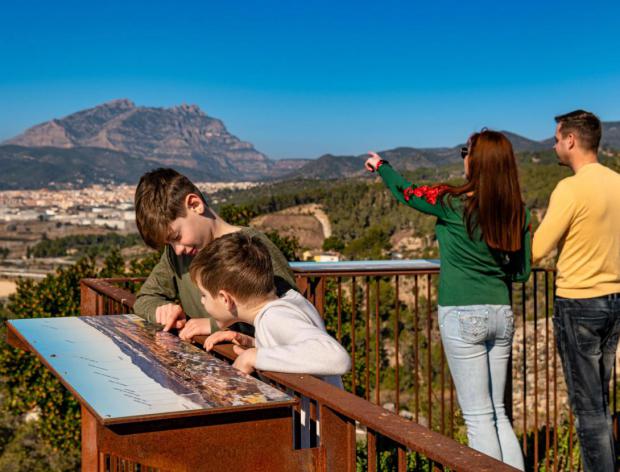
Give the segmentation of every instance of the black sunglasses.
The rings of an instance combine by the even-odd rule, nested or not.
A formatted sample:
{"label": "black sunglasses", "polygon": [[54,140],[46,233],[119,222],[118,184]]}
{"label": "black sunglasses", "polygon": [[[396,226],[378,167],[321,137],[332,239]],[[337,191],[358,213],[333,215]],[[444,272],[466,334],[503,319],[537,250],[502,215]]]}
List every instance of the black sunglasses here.
{"label": "black sunglasses", "polygon": [[462,159],[466,159],[464,158],[469,154],[469,150],[468,147],[462,147],[460,151],[460,152]]}

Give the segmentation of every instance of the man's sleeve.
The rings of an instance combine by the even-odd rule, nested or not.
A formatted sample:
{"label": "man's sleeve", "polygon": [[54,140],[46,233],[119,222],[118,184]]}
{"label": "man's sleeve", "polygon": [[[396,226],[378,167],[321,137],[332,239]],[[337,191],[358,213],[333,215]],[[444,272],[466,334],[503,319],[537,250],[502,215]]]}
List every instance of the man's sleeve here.
{"label": "man's sleeve", "polygon": [[166,251],[164,251],[160,260],[154,268],[140,290],[133,308],[134,313],[150,321],[155,322],[155,314],[156,308],[162,305],[170,303],[174,303],[178,296],[178,291],[174,277],[174,273],[170,265]]}
{"label": "man's sleeve", "polygon": [[256,366],[257,370],[280,372],[319,375],[343,375],[351,369],[351,360],[345,349],[325,331],[303,319],[293,311],[279,311],[275,310],[265,315],[262,323],[269,323],[261,328],[267,330],[279,344],[275,346],[257,348]]}
{"label": "man's sleeve", "polygon": [[547,211],[544,218],[536,232],[533,239],[532,256],[533,262],[535,263],[551,252],[556,247],[561,238],[565,235],[573,220],[576,208],[576,203],[573,195],[568,185],[565,181],[561,181],[556,187],[552,193]]}

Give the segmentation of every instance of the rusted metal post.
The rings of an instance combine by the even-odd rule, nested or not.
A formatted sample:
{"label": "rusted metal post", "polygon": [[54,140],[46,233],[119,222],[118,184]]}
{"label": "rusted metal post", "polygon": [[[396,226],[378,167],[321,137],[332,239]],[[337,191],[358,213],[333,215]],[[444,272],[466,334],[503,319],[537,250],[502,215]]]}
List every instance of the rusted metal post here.
{"label": "rusted metal post", "polygon": [[99,470],[99,454],[98,449],[97,420],[83,405],[81,408],[81,431],[82,435],[81,446],[81,466],[83,472],[93,472]]}
{"label": "rusted metal post", "polygon": [[381,330],[379,313],[380,297],[380,279],[378,276],[376,279],[376,289],[375,312],[375,403],[380,405],[380,336]]}
{"label": "rusted metal post", "polygon": [[307,298],[308,298],[308,277],[301,275],[297,275],[295,278],[298,290],[303,295]]}
{"label": "rusted metal post", "polygon": [[375,433],[371,430],[367,430],[367,449],[368,467],[368,471],[377,472],[377,438]]}
{"label": "rusted metal post", "polygon": [[80,314],[83,316],[92,316],[97,315],[97,293],[91,288],[87,284],[86,280],[80,280]]}
{"label": "rusted metal post", "polygon": [[337,413],[322,403],[319,407],[320,415],[320,435],[321,445],[325,450],[325,471],[339,471],[354,472],[356,469],[356,455],[355,422],[348,418]]}
{"label": "rusted metal post", "polygon": [[395,410],[397,414],[400,409],[400,387],[399,372],[400,368],[399,351],[399,341],[400,335],[399,331],[400,317],[399,285],[399,276],[396,274],[395,281],[395,305],[396,309],[395,318],[394,333],[395,341],[394,339],[395,351],[395,382],[396,386],[395,397]]}

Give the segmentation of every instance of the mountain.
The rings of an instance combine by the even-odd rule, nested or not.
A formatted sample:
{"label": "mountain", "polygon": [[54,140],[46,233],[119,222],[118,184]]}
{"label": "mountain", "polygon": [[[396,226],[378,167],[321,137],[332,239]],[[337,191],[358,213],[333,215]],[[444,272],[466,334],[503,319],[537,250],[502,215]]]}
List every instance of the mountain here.
{"label": "mountain", "polygon": [[[364,169],[364,163],[367,157],[365,154],[356,156],[350,155],[338,156],[330,154],[326,154],[315,160],[310,161],[298,170],[287,174],[282,178],[305,178],[316,179],[350,177],[367,175]],[[385,159],[401,170],[413,170],[420,167],[436,167],[455,163],[461,160],[458,148],[439,148],[419,149],[407,147],[401,147],[377,152]]]}
{"label": "mountain", "polygon": [[[282,179],[309,178],[314,179],[342,178],[362,176],[367,175],[363,167],[367,155],[353,155],[337,156],[326,154],[315,160],[311,160],[302,167],[277,178]],[[423,167],[439,167],[447,165],[461,163],[460,149],[465,143],[453,147],[433,148],[420,148],[402,147],[377,152],[400,170],[413,170]],[[532,140],[509,131],[501,131],[511,141],[515,153],[536,153],[541,162],[555,162],[556,158],[553,153],[554,137],[539,141]],[[620,150],[620,122],[603,122],[603,137],[601,143],[601,149]]]}
{"label": "mountain", "polygon": [[511,132],[507,131],[501,131],[511,142],[515,152],[537,152],[549,150],[553,145],[554,141],[552,137],[549,144],[549,140],[542,141],[538,141],[532,140]]}
{"label": "mountain", "polygon": [[263,154],[257,151],[250,143],[244,142],[228,132],[222,121],[208,116],[195,105],[183,105],[169,108],[140,107],[128,100],[123,99],[110,102],[32,127],[20,135],[2,143],[30,147],[52,147],[64,149],[87,148],[97,148],[118,152],[150,162],[151,167],[170,166],[196,170],[206,180],[220,180],[259,179],[268,175],[273,163]]}
{"label": "mountain", "polygon": [[139,177],[153,166],[142,159],[132,157],[124,153],[100,148],[82,148],[28,147],[13,145],[0,146],[0,189],[7,190],[53,187],[57,186],[78,188],[92,184],[121,183],[136,183]]}
{"label": "mountain", "polygon": [[[127,182],[135,183],[144,172],[160,166],[174,167],[196,181],[279,180],[293,178],[338,178],[365,175],[363,165],[366,155],[336,156],[328,153],[316,159],[291,159],[275,161],[256,150],[252,144],[241,140],[229,132],[221,120],[207,115],[196,105],[184,105],[167,108],[137,106],[129,100],[123,99],[109,102],[37,125],[0,145],[0,190],[54,186],[68,186],[81,187],[97,183]],[[378,152],[401,170],[412,170],[422,167],[437,167],[461,162],[460,153],[462,144],[454,147],[428,148],[399,147]],[[550,159],[553,139],[535,141],[507,131],[503,131],[511,141],[516,152],[543,153],[545,159]],[[620,149],[620,122],[603,122],[602,149]]]}
{"label": "mountain", "polygon": [[602,122],[603,134],[602,138],[601,143],[602,148],[610,150],[620,150],[620,121],[615,122]]}
{"label": "mountain", "polygon": [[284,174],[289,173],[301,168],[308,163],[314,161],[311,159],[282,159],[280,160],[274,161],[271,170],[273,175],[280,176]]}

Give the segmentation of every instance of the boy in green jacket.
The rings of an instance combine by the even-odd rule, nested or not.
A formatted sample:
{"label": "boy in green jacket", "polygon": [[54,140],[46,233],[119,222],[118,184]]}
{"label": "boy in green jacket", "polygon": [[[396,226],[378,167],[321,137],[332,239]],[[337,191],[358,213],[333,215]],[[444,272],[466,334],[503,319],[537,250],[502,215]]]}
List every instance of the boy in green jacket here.
{"label": "boy in green jacket", "polygon": [[144,174],[140,179],[135,195],[136,225],[145,243],[156,250],[164,249],[162,256],[138,293],[134,308],[136,314],[150,321],[164,325],[164,331],[178,328],[180,338],[190,340],[195,332],[216,331],[217,327],[201,304],[201,294],[190,278],[189,266],[194,256],[216,238],[239,231],[251,236],[258,236],[268,248],[274,268],[274,279],[279,296],[296,287],[293,274],[283,254],[266,236],[254,229],[231,225],[225,221],[210,208],[198,188],[186,177],[172,169],[161,168]]}

